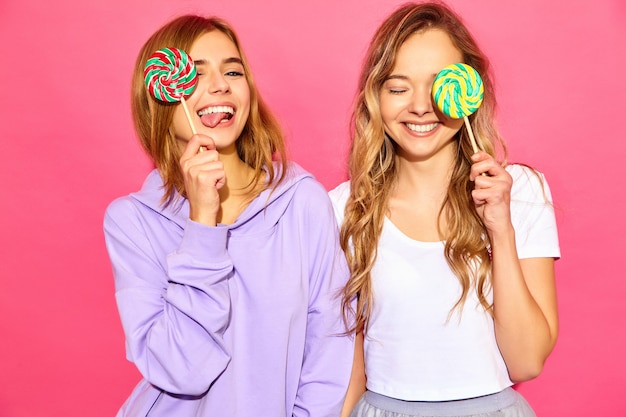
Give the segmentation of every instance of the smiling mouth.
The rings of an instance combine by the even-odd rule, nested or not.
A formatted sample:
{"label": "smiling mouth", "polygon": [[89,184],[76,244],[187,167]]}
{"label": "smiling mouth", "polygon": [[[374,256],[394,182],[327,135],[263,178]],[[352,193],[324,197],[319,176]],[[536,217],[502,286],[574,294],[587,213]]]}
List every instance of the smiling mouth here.
{"label": "smiling mouth", "polygon": [[420,125],[408,123],[405,124],[409,130],[419,133],[427,133],[433,130],[437,127],[439,123],[435,121],[435,123],[426,124],[424,125]]}
{"label": "smiling mouth", "polygon": [[197,112],[197,114],[201,120],[204,125],[212,128],[217,126],[218,124],[227,122],[233,118],[235,112],[233,107],[229,106],[209,106]]}

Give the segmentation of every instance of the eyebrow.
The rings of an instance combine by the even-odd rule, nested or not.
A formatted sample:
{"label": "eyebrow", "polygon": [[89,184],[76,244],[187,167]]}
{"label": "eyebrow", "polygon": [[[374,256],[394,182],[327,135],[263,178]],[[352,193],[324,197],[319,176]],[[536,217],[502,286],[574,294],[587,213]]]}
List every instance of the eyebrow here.
{"label": "eyebrow", "polygon": [[[385,82],[389,80],[394,80],[409,81],[410,79],[408,76],[400,74],[391,74],[385,78],[383,82]],[[437,74],[435,73],[431,75],[433,78],[436,77]]]}
{"label": "eyebrow", "polygon": [[388,76],[387,76],[384,81],[393,80],[397,79],[398,80],[403,80],[405,81],[409,79],[407,76],[398,74],[392,74]]}
{"label": "eyebrow", "polygon": [[[222,64],[226,64],[235,63],[242,65],[243,65],[243,63],[241,59],[237,57],[230,57],[232,58],[227,58],[222,61]],[[205,65],[209,62],[208,61],[204,59],[199,59],[201,60],[194,60],[194,64],[197,65]]]}

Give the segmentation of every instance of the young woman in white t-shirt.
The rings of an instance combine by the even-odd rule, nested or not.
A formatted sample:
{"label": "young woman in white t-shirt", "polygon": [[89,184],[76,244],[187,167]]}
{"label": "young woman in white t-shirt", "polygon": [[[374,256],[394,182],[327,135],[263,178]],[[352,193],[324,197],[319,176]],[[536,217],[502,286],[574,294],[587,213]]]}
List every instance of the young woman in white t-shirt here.
{"label": "young woman in white t-shirt", "polygon": [[[372,40],[364,62],[353,119],[353,135],[349,162],[351,179],[330,192],[340,224],[342,244],[351,267],[351,278],[344,291],[345,310],[350,310],[350,301],[357,297],[356,319],[357,347],[351,384],[342,415],[387,417],[412,416],[535,416],[529,405],[511,386],[538,376],[557,339],[558,323],[553,261],[560,256],[554,213],[549,188],[541,174],[523,165],[506,165],[506,150],[493,122],[496,103],[488,61],[458,16],[442,3],[404,5],[383,22]],[[481,74],[485,89],[483,105],[468,118],[482,150],[474,153],[463,120],[448,118],[437,109],[430,95],[434,77],[443,67],[460,62],[469,64]]]}

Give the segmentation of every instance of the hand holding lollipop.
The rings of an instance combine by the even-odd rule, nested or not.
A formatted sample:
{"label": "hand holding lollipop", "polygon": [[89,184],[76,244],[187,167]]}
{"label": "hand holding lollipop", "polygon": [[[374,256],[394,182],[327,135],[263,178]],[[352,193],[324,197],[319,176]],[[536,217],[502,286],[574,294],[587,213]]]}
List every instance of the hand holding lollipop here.
{"label": "hand holding lollipop", "polygon": [[435,102],[439,109],[447,116],[455,119],[464,118],[465,124],[468,131],[474,152],[479,150],[470,125],[468,117],[478,109],[482,103],[483,99],[484,89],[481,77],[475,69],[467,64],[457,63],[448,66],[441,70],[435,78],[432,89],[432,95]]}
{"label": "hand holding lollipop", "polygon": [[163,102],[181,102],[191,129],[193,134],[197,134],[193,123],[188,109],[186,105],[185,96],[190,96],[195,89],[198,81],[197,72],[193,61],[187,53],[179,49],[173,48],[165,48],[157,51],[147,60],[144,71],[144,78],[146,86],[151,95],[156,99]]}

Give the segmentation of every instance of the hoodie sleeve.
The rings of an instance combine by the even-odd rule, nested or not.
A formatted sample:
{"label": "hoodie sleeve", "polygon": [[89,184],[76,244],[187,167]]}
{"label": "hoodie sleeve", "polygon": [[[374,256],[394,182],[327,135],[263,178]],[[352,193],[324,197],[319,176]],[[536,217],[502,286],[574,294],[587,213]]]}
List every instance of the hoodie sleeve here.
{"label": "hoodie sleeve", "polygon": [[338,239],[338,229],[331,204],[326,192],[319,183],[309,180],[302,183],[295,198],[299,199],[302,206],[303,236],[307,237],[309,277],[309,304],[304,357],[298,391],[293,414],[298,417],[322,417],[339,416],[351,373],[354,348],[354,337],[345,335],[346,329],[342,316],[340,292],[349,277],[346,261]]}
{"label": "hoodie sleeve", "polygon": [[[223,344],[223,334],[229,323],[230,305],[228,279],[234,268],[226,250],[227,229],[207,227],[191,221],[187,221],[179,247],[164,259],[164,255],[158,256],[159,236],[155,234],[152,223],[168,221],[155,212],[143,213],[130,198],[114,201],[107,210],[104,221],[105,238],[114,273],[117,303],[126,338],[127,358],[134,363],[147,381],[166,392],[185,395],[200,395],[207,391],[212,382],[223,372],[230,360],[229,353]],[[170,235],[162,239],[171,239]],[[162,230],[166,225],[156,229]]]}

